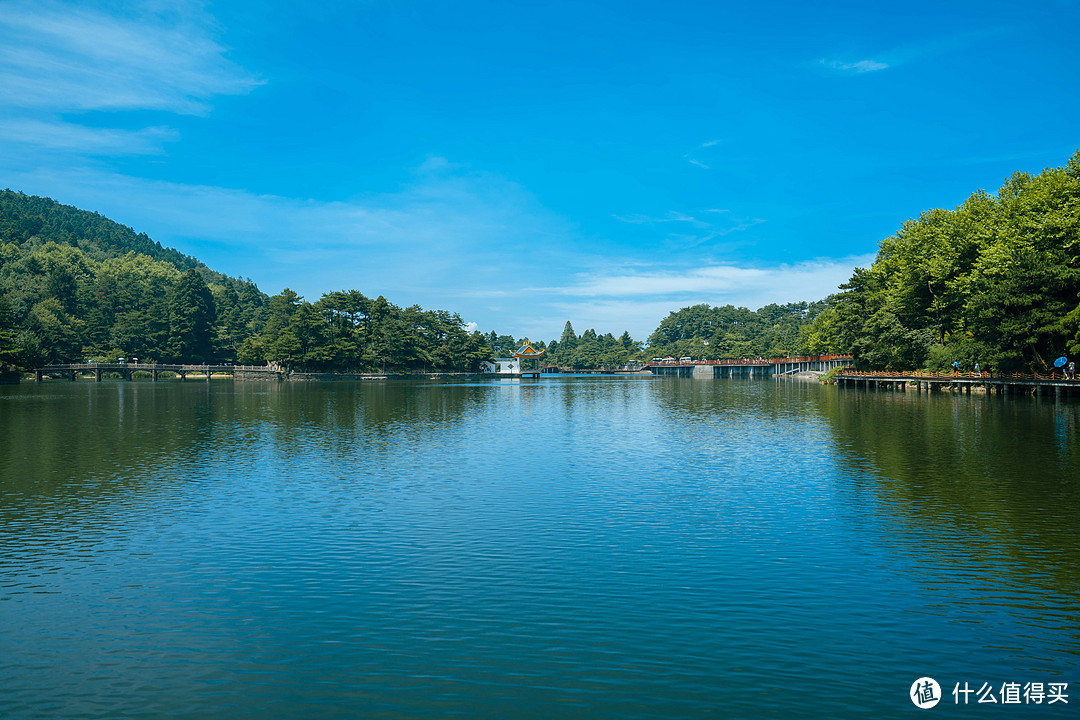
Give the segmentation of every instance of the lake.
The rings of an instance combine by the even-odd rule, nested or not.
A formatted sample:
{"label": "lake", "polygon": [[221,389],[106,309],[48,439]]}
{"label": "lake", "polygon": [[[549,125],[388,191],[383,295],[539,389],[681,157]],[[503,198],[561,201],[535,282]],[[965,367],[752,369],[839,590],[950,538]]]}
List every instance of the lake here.
{"label": "lake", "polygon": [[[1080,402],[849,390],[796,382],[581,376],[530,381],[368,381],[352,383],[51,382],[0,387],[0,716],[7,718],[404,718],[911,717],[926,712],[956,717],[1074,717],[1080,652]],[[924,676],[939,682],[940,706],[925,712],[912,703],[912,683]]]}

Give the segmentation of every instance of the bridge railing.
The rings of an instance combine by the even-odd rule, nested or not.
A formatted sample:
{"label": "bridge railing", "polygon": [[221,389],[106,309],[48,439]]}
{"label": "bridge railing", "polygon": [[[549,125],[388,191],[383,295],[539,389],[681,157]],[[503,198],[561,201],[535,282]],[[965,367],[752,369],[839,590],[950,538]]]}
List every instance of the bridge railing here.
{"label": "bridge railing", "polygon": [[658,360],[649,362],[644,366],[728,365],[772,365],[793,363],[841,360],[851,360],[851,355],[835,354],[828,354],[824,355],[787,357],[781,358],[751,358],[707,359],[683,361],[675,359],[671,360]]}
{"label": "bridge railing", "polygon": [[996,374],[986,371],[977,372],[895,371],[859,371],[845,368],[837,372],[839,376],[850,377],[896,379],[960,379],[1033,380],[1056,381],[1074,381],[1063,371],[1053,371],[1049,373],[1031,373],[1009,372]]}

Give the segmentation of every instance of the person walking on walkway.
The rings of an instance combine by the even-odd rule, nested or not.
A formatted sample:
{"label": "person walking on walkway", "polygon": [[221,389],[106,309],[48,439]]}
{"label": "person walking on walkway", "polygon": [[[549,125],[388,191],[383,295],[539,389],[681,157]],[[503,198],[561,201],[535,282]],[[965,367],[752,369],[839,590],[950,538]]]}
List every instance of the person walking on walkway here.
{"label": "person walking on walkway", "polygon": [[959,374],[959,363],[956,359],[952,364],[953,375],[956,376]]}

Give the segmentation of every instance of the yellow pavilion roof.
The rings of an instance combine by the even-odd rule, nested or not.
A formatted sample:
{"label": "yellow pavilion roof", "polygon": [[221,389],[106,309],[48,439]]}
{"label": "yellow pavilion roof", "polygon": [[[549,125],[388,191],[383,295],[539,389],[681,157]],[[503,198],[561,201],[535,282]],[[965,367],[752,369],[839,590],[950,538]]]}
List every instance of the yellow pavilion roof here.
{"label": "yellow pavilion roof", "polygon": [[545,352],[545,350],[535,350],[530,343],[526,343],[517,349],[514,354],[514,357],[519,358],[540,358]]}

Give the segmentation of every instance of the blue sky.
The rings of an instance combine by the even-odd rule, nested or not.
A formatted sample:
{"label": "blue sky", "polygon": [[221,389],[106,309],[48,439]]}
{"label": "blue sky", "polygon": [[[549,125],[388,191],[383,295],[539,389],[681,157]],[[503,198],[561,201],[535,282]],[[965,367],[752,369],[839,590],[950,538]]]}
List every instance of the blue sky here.
{"label": "blue sky", "polygon": [[322,293],[350,287],[397,303],[452,310],[481,329],[540,339],[558,337],[564,324],[645,338],[670,311],[699,302],[749,306],[822,298],[872,258],[880,240],[929,207],[954,207],[977,189],[995,190],[1013,172],[1063,165],[1080,146],[1080,10],[1074,2],[1010,3],[462,2],[184,2],[76,3],[0,0],[0,185],[102,213],[229,274],[250,277],[271,295],[287,286],[315,301]]}

